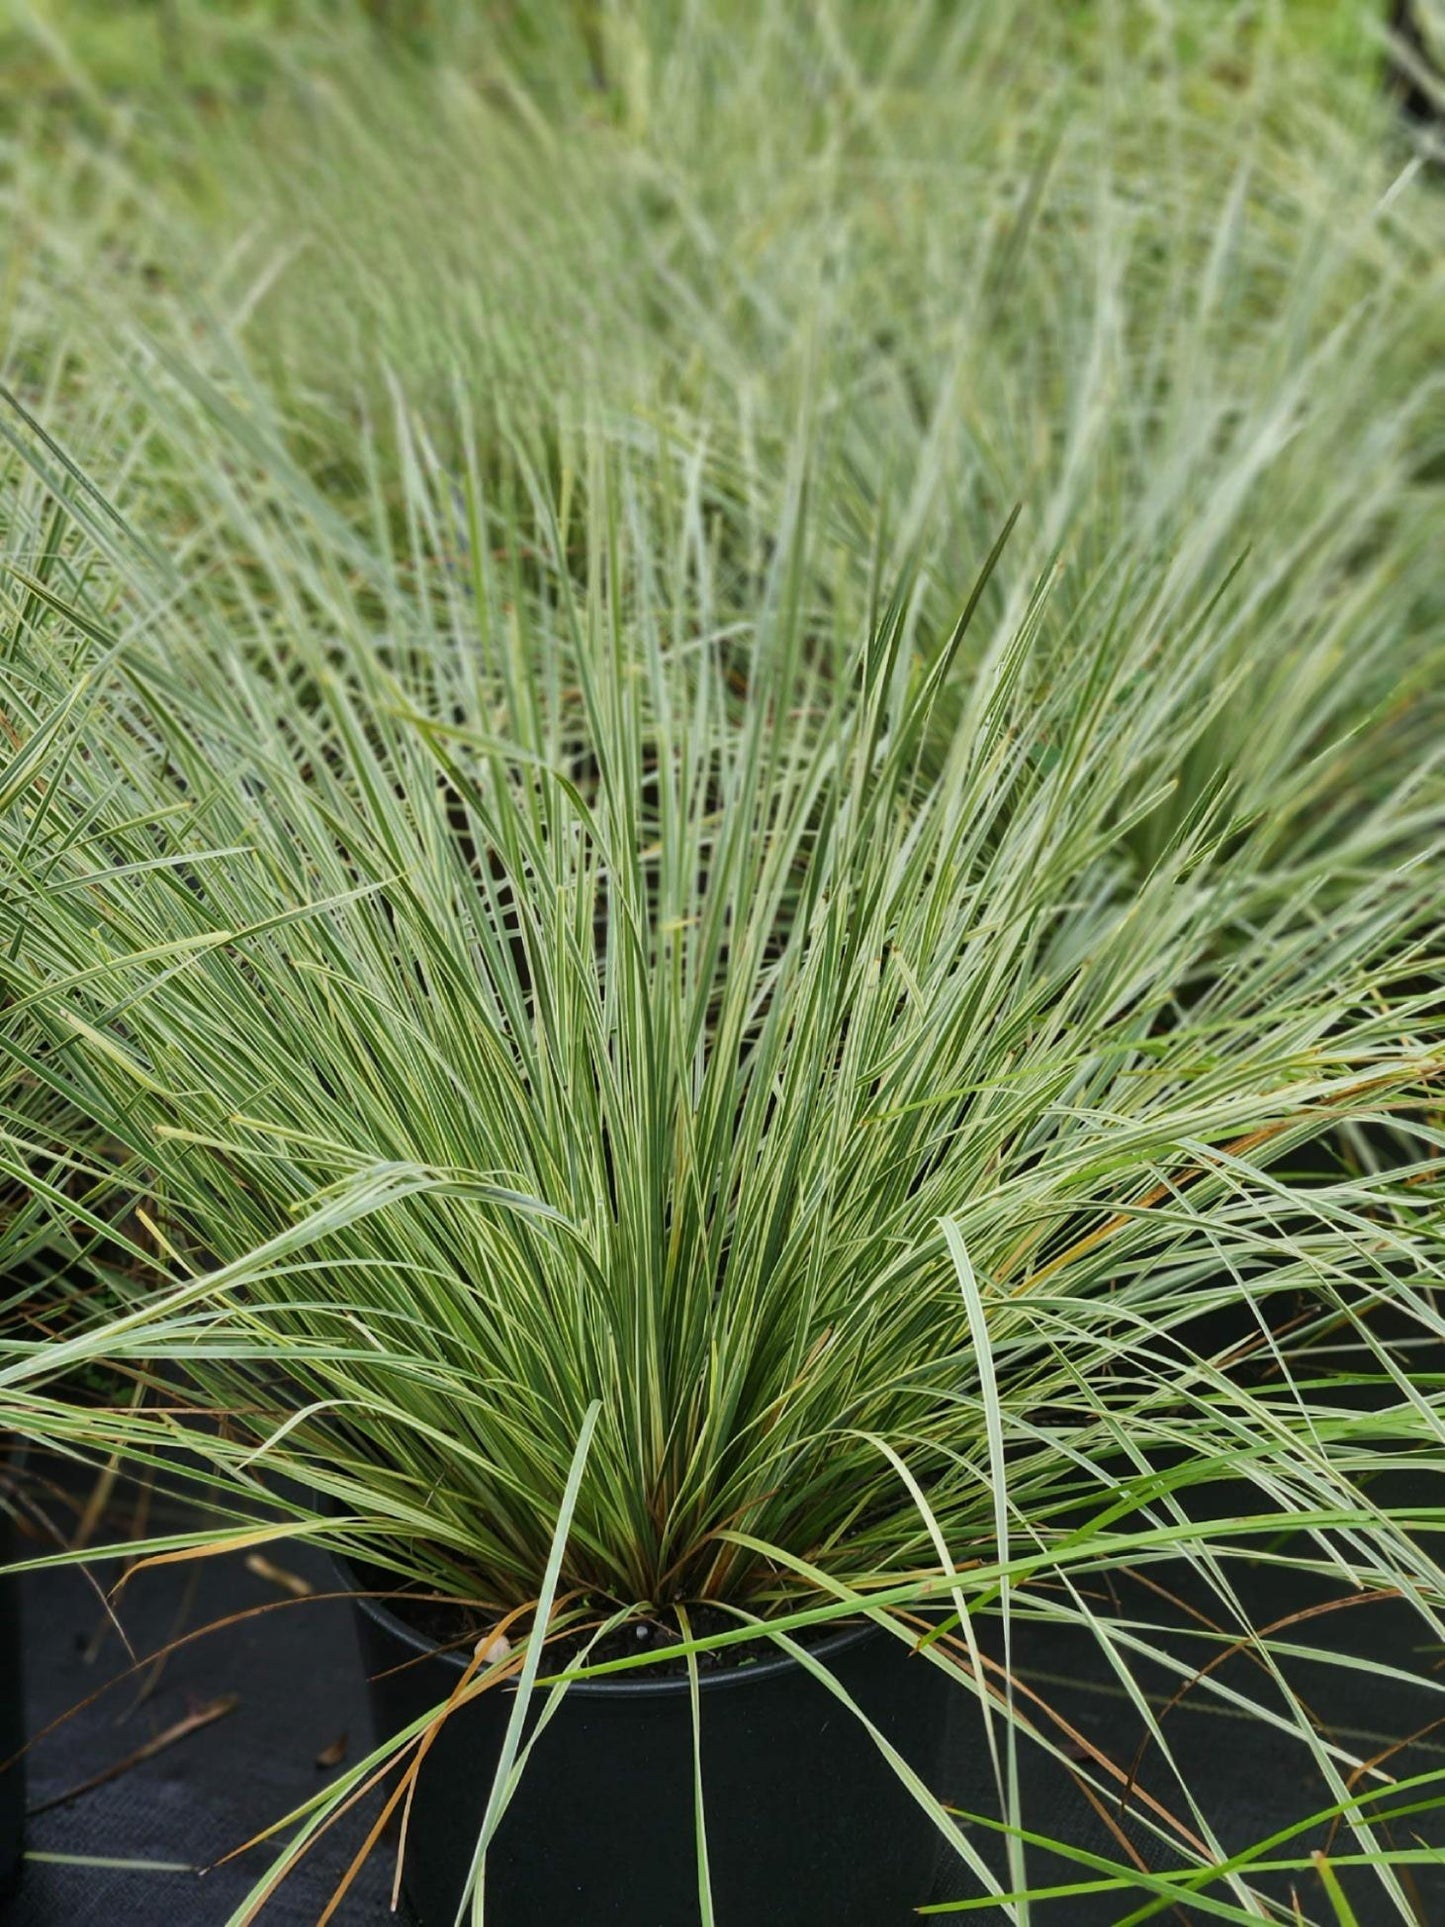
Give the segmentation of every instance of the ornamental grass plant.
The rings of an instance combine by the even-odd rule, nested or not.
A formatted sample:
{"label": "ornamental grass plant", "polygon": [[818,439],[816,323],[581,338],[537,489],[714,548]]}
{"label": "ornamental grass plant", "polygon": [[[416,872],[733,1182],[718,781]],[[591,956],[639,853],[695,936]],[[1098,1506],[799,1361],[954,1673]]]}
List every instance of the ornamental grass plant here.
{"label": "ornamental grass plant", "polygon": [[[1198,1662],[1245,1632],[1234,1567],[1275,1563],[1353,1591],[1394,1590],[1437,1632],[1440,1576],[1416,1513],[1378,1496],[1380,1471],[1438,1464],[1438,1391],[1398,1338],[1438,1339],[1439,1137],[1427,1114],[1440,1069],[1438,785],[1410,762],[1326,845],[1272,864],[1272,822],[1241,817],[1220,784],[1139,864],[1129,849],[1227,700],[1231,625],[1207,598],[1173,631],[1166,677],[1130,571],[1103,567],[1050,622],[1045,580],[1017,627],[969,642],[996,557],[980,554],[971,600],[929,648],[908,647],[920,584],[879,580],[869,620],[821,650],[800,585],[830,503],[798,475],[751,625],[720,628],[704,512],[599,431],[579,444],[587,508],[580,529],[516,448],[516,510],[465,477],[475,535],[464,574],[424,565],[448,477],[409,472],[416,566],[347,535],[302,491],[227,577],[173,581],[62,468],[73,589],[29,574],[7,636],[5,706],[28,745],[5,822],[7,1054],[105,1137],[144,1192],[151,1235],[106,1266],[107,1315],[68,1337],[13,1346],[2,1409],[19,1430],[193,1476],[227,1518],[192,1541],[198,1552],[272,1516],[395,1575],[555,1637],[710,1602],[751,1632],[866,1611],[912,1641],[925,1605],[948,1614],[931,1656],[981,1701],[1008,1821],[1016,1736],[1062,1737],[1013,1684],[1009,1646],[1031,1620],[1087,1622],[1126,1676],[1141,1657],[1193,1672],[1133,1615],[1116,1624],[1092,1595],[1102,1574],[1183,1564],[1212,1602]],[[1396,1167],[1300,1186],[1289,1155],[1344,1119],[1406,1120]],[[1329,1797],[1348,1807],[1356,1760],[1310,1725],[1268,1636],[1253,1635],[1267,1674],[1259,1717],[1288,1722]],[[154,1397],[78,1414],[46,1386],[97,1359],[139,1375]],[[1154,1825],[1195,1870],[1221,1857],[1185,1778]],[[941,1811],[938,1824],[987,1890],[1016,1888]],[[1244,1868],[1210,1889],[1213,1918],[1251,1918]],[[1404,1906],[1388,1848],[1356,1818],[1387,1905]],[[946,730],[939,702],[966,647],[978,664]],[[1194,1336],[1221,1309],[1245,1315],[1217,1354]],[[1309,1341],[1345,1332],[1354,1357],[1324,1366]],[[1227,1519],[1192,1499],[1225,1479],[1235,1497]]]}
{"label": "ornamental grass plant", "polygon": [[[8,286],[0,583],[1,1165],[20,1232],[61,1230],[75,1286],[64,1314],[10,1326],[0,1366],[0,1431],[187,1487],[207,1510],[196,1528],[124,1552],[200,1556],[257,1535],[300,1535],[513,1629],[528,1698],[650,1663],[595,1655],[607,1631],[648,1617],[686,1658],[863,1614],[922,1653],[969,1709],[993,1804],[974,1824],[917,1786],[973,1902],[1024,1923],[1038,1827],[1022,1799],[1019,1758],[1048,1753],[1110,1809],[1132,1786],[1132,1763],[1086,1747],[1020,1668],[1033,1632],[1073,1626],[1102,1652],[1151,1737],[1150,1864],[1061,1848],[1133,1918],[1328,1919],[1290,1896],[1315,1876],[1306,1839],[1225,1840],[1149,1688],[1163,1675],[1294,1740],[1362,1919],[1417,1919],[1399,1827],[1438,1802],[1438,1773],[1405,1784],[1321,1719],[1300,1667],[1359,1663],[1254,1608],[1263,1574],[1323,1614],[1359,1599],[1401,1601],[1419,1636],[1381,1669],[1439,1717],[1442,1133],[1441,211],[1437,193],[1362,96],[1277,36],[1117,17],[1095,31],[1005,9],[706,7],[615,9],[549,38],[528,8],[409,67],[340,23],[324,78],[301,45],[252,114],[191,142],[185,101],[148,106],[125,149],[75,155],[61,186],[20,138],[6,193],[30,252]],[[254,1903],[355,1791],[416,1764],[420,1732],[383,1744],[305,1807]],[[80,1407],[65,1391],[77,1371],[126,1390]],[[156,162],[181,151],[194,165],[180,194]],[[701,1605],[730,1629],[688,1636]]]}

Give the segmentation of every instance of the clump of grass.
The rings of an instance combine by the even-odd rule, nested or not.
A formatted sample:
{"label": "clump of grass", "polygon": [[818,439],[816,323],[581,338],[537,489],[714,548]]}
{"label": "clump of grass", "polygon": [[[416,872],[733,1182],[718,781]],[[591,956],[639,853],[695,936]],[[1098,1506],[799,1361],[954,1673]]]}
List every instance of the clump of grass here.
{"label": "clump of grass", "polygon": [[[699,496],[672,497],[638,454],[591,436],[579,522],[514,447],[510,500],[465,470],[466,559],[436,566],[453,478],[416,451],[407,486],[416,566],[363,540],[282,466],[252,487],[243,443],[228,488],[245,545],[233,568],[196,577],[139,547],[61,467],[57,515],[91,563],[69,584],[25,574],[10,591],[3,705],[34,750],[5,826],[6,1049],[143,1171],[163,1263],[136,1242],[102,1321],[59,1343],[18,1345],[0,1375],[7,1418],[26,1431],[167,1464],[182,1444],[232,1512],[278,1504],[296,1529],[489,1607],[530,1607],[560,1545],[553,1631],[699,1599],[767,1624],[952,1599],[962,1613],[1088,1620],[1125,1667],[1153,1638],[1108,1631],[1086,1577],[1183,1558],[1237,1628],[1229,1569],[1240,1554],[1403,1594],[1437,1632],[1441,1581],[1426,1543],[1365,1475],[1432,1459],[1439,1395],[1375,1314],[1436,1342],[1441,1138],[1425,1115],[1440,1072],[1438,789],[1416,764],[1383,774],[1369,809],[1278,866],[1274,824],[1215,786],[1165,828],[1157,812],[1227,701],[1233,629],[1218,600],[1189,608],[1164,658],[1125,573],[1105,565],[1051,617],[1052,582],[975,660],[951,719],[940,708],[995,565],[985,553],[956,625],[917,647],[920,585],[879,581],[866,621],[823,639],[802,585],[834,503],[793,487],[751,622],[729,617]],[[1310,1188],[1291,1179],[1290,1154],[1342,1120],[1396,1119],[1410,1132],[1388,1168]],[[67,1411],[44,1385],[93,1358],[185,1381],[160,1410]],[[949,1667],[1020,1731],[1048,1725],[978,1673],[960,1620]],[[1228,1522],[1198,1518],[1188,1494],[1228,1476],[1256,1496]],[[1336,1793],[1350,1760],[1295,1713],[1292,1730]],[[1309,1343],[1344,1329],[1364,1362],[1328,1372]]]}
{"label": "clump of grass", "polygon": [[[1363,1765],[1294,1695],[1290,1630],[1258,1631],[1237,1581],[1246,1561],[1406,1603],[1440,1637],[1434,1516],[1394,1502],[1379,1474],[1437,1469],[1441,1411],[1440,847],[1439,209],[1362,95],[1324,83],[1280,41],[1128,21],[1124,42],[1049,12],[1021,39],[1015,9],[838,8],[808,16],[760,3],[737,34],[724,8],[609,10],[599,28],[538,38],[526,7],[424,71],[343,33],[323,86],[305,54],[203,147],[175,102],[55,177],[22,139],[5,194],[31,256],[7,285],[0,648],[4,1168],[21,1235],[61,1226],[84,1290],[64,1322],[6,1335],[0,1425],[196,1482],[224,1522],[186,1540],[198,1552],[270,1520],[557,1635],[704,1599],[772,1630],[866,1610],[901,1639],[925,1605],[949,1613],[931,1657],[980,1702],[1007,1837],[1024,1840],[1011,1749],[1066,1751],[1061,1727],[1018,1687],[1013,1642],[1041,1621],[1088,1627],[1134,1692],[1154,1665],[1239,1704],[1206,1663],[1243,1638],[1264,1664],[1250,1708],[1293,1733],[1394,1918],[1410,1915]],[[1186,1866],[1170,1890],[1220,1918],[1256,1918],[1293,1844],[1229,1858],[1153,1721],[1168,1794],[1146,1823]],[[1099,1583],[1134,1572],[1196,1584],[1208,1607],[1183,1660],[1173,1625],[1099,1598]],[[992,1906],[1025,1880],[1019,1844],[1003,1877],[939,1814]],[[123,1371],[136,1394],[77,1411],[63,1387],[80,1370]],[[1093,1757],[1079,1776],[1117,1800],[1127,1767]],[[185,197],[157,191],[160,155],[185,156]],[[1327,1136],[1353,1157],[1306,1174]]]}

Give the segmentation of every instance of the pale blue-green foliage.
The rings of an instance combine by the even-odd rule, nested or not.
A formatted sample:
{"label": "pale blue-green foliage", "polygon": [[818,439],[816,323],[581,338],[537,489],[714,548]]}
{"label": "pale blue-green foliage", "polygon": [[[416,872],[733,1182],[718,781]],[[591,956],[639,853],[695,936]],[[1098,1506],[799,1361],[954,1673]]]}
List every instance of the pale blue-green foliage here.
{"label": "pale blue-green foliage", "polygon": [[[409,70],[344,32],[324,78],[306,63],[203,150],[161,115],[128,148],[45,172],[42,147],[17,149],[0,492],[0,970],[6,1208],[32,1256],[62,1228],[84,1300],[7,1306],[0,1425],[198,1484],[223,1522],[165,1549],[204,1548],[265,1517],[524,1616],[545,1594],[559,1628],[706,1598],[776,1630],[871,1605],[901,1638],[924,1601],[964,1609],[932,1656],[983,1697],[967,1615],[1087,1622],[1132,1684],[1146,1662],[1196,1670],[1097,1601],[1102,1574],[1184,1560],[1213,1598],[1219,1651],[1245,1631],[1230,1571],[1246,1555],[1403,1595],[1438,1642],[1443,1588],[1429,1539],[1373,1480],[1438,1458],[1441,1222],[1441,970],[1440,205],[1365,94],[1320,78],[1284,36],[1101,8],[1097,33],[1000,7],[734,7],[607,8],[580,38],[515,35]],[[1382,1908],[1410,1917],[1346,1747],[1261,1687],[1376,1868]],[[68,1375],[103,1364],[137,1383],[114,1408],[67,1403]],[[1170,1791],[1197,1865],[1223,1860],[1185,1777]],[[1060,1746],[1043,1711],[999,1690],[993,1716]],[[1194,1906],[1248,1920],[1243,1862]],[[1190,1495],[1227,1477],[1251,1493],[1221,1522]],[[195,167],[184,197],[154,178],[167,140]]]}
{"label": "pale blue-green foliage", "polygon": [[[1058,1616],[1085,1574],[1169,1556],[1221,1573],[1246,1522],[1193,1524],[1176,1494],[1228,1475],[1295,1526],[1274,1555],[1404,1591],[1434,1628],[1440,1584],[1427,1548],[1363,1480],[1432,1449],[1433,1384],[1380,1348],[1366,1412],[1320,1385],[1307,1342],[1342,1323],[1367,1347],[1374,1298],[1433,1341],[1439,1184],[1422,1110],[1439,1070],[1437,798],[1406,763],[1323,846],[1280,851],[1277,824],[1243,822],[1224,798],[1159,831],[1172,772],[1216,722],[1232,628],[1217,597],[1189,609],[1160,677],[1154,624],[1127,621],[1140,581],[1103,567],[1066,620],[1048,621],[1055,580],[979,654],[949,721],[942,710],[987,599],[988,557],[956,630],[920,654],[909,579],[821,650],[803,588],[827,496],[790,491],[751,622],[721,608],[700,499],[600,433],[575,442],[577,515],[510,449],[524,512],[504,512],[476,464],[456,478],[411,443],[407,559],[338,519],[286,463],[226,486],[200,570],[150,551],[18,420],[25,460],[64,498],[42,568],[17,569],[8,592],[4,706],[21,742],[5,782],[7,1054],[114,1147],[114,1185],[143,1201],[145,1232],[114,1224],[101,1307],[61,1340],[16,1337],[0,1376],[6,1424],[84,1450],[121,1449],[174,1475],[184,1440],[215,1503],[243,1518],[270,1492],[308,1532],[501,1606],[535,1600],[566,1498],[562,1620],[701,1595],[787,1618],[965,1595],[975,1610]],[[94,1362],[183,1374],[194,1410],[230,1416],[198,1434],[176,1407],[75,1410],[48,1388]],[[1376,1169],[1302,1186],[1296,1157],[1340,1119],[1372,1124]],[[260,455],[211,416],[193,452],[235,478]],[[1262,1383],[1225,1366],[1253,1327],[1278,1360]],[[1343,1798],[1346,1766],[1301,1723],[1299,1739]],[[1144,824],[1157,849],[1141,872],[1128,840]],[[12,1131],[6,1167],[38,1181]],[[283,1472],[339,1509],[313,1513]],[[470,538],[456,564],[457,488]]]}

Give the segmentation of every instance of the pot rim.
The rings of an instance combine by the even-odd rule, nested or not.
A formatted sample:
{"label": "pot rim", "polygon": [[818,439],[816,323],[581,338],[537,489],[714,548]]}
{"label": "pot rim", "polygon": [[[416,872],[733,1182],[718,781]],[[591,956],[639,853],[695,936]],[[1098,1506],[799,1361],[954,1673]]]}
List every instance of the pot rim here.
{"label": "pot rim", "polygon": [[[332,1554],[333,1562],[352,1595],[351,1604],[393,1639],[460,1674],[465,1668],[468,1656],[459,1651],[445,1650],[393,1611],[383,1602],[360,1591],[361,1577],[344,1555]],[[690,1679],[685,1674],[662,1678],[615,1676],[569,1682],[567,1691],[593,1698],[641,1699],[674,1697],[690,1693]],[[704,1693],[759,1684],[804,1670],[799,1661],[788,1654],[773,1658],[699,1675],[698,1690]],[[884,1634],[870,1618],[850,1623],[808,1649],[809,1657],[824,1662]],[[515,1681],[506,1681],[504,1690],[515,1691]]]}

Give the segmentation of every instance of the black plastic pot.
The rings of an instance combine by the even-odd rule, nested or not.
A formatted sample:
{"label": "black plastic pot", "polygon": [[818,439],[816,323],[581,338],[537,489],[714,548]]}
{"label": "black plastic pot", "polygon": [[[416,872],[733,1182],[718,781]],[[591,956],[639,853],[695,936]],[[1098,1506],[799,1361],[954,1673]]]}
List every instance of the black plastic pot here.
{"label": "black plastic pot", "polygon": [[[929,1892],[940,1836],[888,1766],[858,1719],[800,1664],[784,1657],[703,1675],[700,1684],[700,1735],[712,1896],[717,1927],[903,1927]],[[687,1679],[636,1674],[574,1685],[541,1735],[487,1853],[486,1919],[495,1927],[684,1927],[700,1919],[695,1843],[692,1717]],[[452,1927],[502,1742],[514,1687],[484,1693],[446,1720],[422,1765],[409,1820],[403,1882],[423,1927]],[[886,1632],[867,1626],[832,1636],[811,1651],[928,1784],[937,1785],[950,1693],[941,1671]],[[463,1666],[375,1600],[358,1600],[357,1620],[378,1737],[390,1735],[450,1694]]]}
{"label": "black plastic pot", "polygon": [[0,1451],[0,1897],[9,1891],[18,1879],[21,1865],[25,1800],[23,1749],[25,1742],[18,1579],[4,1573],[4,1568],[17,1556],[12,1514],[7,1504],[4,1452]]}

